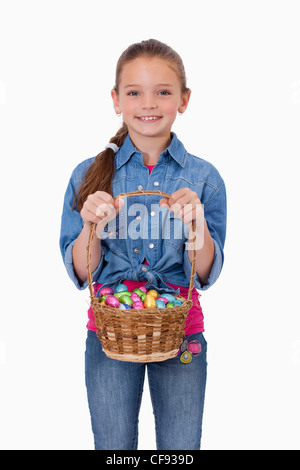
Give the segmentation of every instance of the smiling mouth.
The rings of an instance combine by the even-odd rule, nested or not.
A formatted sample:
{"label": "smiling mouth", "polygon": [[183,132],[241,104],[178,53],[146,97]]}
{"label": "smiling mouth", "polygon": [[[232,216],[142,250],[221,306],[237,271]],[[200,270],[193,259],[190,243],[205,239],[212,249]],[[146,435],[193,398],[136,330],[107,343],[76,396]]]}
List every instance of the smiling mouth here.
{"label": "smiling mouth", "polygon": [[161,119],[161,116],[137,116],[137,118],[139,121],[144,122],[151,123],[156,122]]}

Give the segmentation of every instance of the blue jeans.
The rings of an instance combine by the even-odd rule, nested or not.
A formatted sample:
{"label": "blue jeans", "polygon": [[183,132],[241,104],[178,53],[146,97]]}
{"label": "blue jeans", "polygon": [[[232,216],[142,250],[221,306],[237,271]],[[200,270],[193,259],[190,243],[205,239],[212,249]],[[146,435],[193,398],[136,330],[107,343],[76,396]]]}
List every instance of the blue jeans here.
{"label": "blue jeans", "polygon": [[135,363],[118,361],[107,357],[102,350],[101,343],[94,332],[88,330],[85,359],[86,363],[86,382],[89,406],[96,450],[137,450],[138,440],[138,418],[142,397],[146,366],[155,421],[157,450],[199,450],[200,448],[207,368],[206,356],[207,344],[202,332],[190,335],[189,340],[196,339],[200,341],[202,349],[201,353],[193,358],[189,364],[183,364],[180,360],[180,356],[161,362],[147,363]]}

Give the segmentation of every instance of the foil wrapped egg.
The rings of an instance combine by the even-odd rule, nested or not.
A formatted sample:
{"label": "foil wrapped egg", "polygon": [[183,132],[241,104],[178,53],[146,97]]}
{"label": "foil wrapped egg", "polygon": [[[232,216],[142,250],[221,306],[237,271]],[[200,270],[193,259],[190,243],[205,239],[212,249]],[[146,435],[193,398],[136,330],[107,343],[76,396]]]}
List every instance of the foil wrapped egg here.
{"label": "foil wrapped egg", "polygon": [[164,298],[165,298],[170,302],[175,302],[176,300],[175,296],[172,295],[167,293],[164,293],[160,296]]}
{"label": "foil wrapped egg", "polygon": [[145,308],[143,303],[140,299],[139,301],[135,301],[132,306],[133,309],[141,309]]}
{"label": "foil wrapped egg", "polygon": [[147,293],[145,297],[144,304],[145,307],[148,308],[156,308],[156,299],[151,294]]}
{"label": "foil wrapped egg", "polygon": [[109,287],[104,287],[99,289],[96,296],[99,297],[103,297],[105,295],[113,295],[114,293],[113,289]]}
{"label": "foil wrapped egg", "polygon": [[149,290],[147,294],[149,294],[153,296],[154,298],[158,298],[159,296],[158,292],[154,290]]}
{"label": "foil wrapped egg", "polygon": [[120,304],[119,300],[114,296],[112,295],[108,295],[105,300],[105,304],[111,307],[118,308]]}
{"label": "foil wrapped egg", "polygon": [[122,284],[117,285],[117,287],[115,289],[115,293],[118,293],[128,291],[128,287],[124,284],[120,283]]}
{"label": "foil wrapped egg", "polygon": [[157,299],[156,300],[156,308],[165,309],[166,307],[166,305],[164,301]]}
{"label": "foil wrapped egg", "polygon": [[137,302],[141,301],[141,299],[137,293],[133,292],[131,295],[131,300],[132,298],[133,302]]}
{"label": "foil wrapped egg", "polygon": [[159,297],[155,300],[159,301],[158,300],[163,302],[165,305],[169,302],[168,299],[167,299],[164,297]]}
{"label": "foil wrapped egg", "polygon": [[120,302],[126,305],[131,306],[133,305],[133,301],[130,296],[129,294],[123,294],[119,299]]}
{"label": "foil wrapped egg", "polygon": [[144,301],[146,294],[144,291],[138,288],[137,288],[133,290],[133,293],[137,293],[141,300],[144,302]]}

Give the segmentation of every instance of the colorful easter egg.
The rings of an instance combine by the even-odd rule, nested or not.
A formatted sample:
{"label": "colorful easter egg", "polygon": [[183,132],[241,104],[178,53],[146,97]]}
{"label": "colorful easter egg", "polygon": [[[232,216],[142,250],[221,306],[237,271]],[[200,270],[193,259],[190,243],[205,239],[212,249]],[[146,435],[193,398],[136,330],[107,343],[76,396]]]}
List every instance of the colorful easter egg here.
{"label": "colorful easter egg", "polygon": [[168,299],[167,299],[164,297],[159,297],[155,300],[158,300],[164,302],[165,305],[169,302]]}
{"label": "colorful easter egg", "polygon": [[120,303],[118,299],[114,296],[112,295],[108,295],[110,296],[106,297],[105,302],[106,305],[116,308],[118,308]]}
{"label": "colorful easter egg", "polygon": [[121,303],[120,303],[118,308],[122,310],[125,310],[127,306],[125,304]]}
{"label": "colorful easter egg", "polygon": [[131,309],[132,307],[129,305],[124,304],[126,310],[127,309]]}
{"label": "colorful easter egg", "polygon": [[137,288],[133,290],[133,292],[138,294],[142,301],[144,302],[145,296],[146,296],[145,292],[142,292],[144,291],[138,288]]}
{"label": "colorful easter egg", "polygon": [[145,308],[143,303],[140,299],[139,301],[134,302],[132,306],[133,309],[141,309]]}
{"label": "colorful easter egg", "polygon": [[174,307],[174,303],[173,302],[169,302],[166,306],[167,308],[171,308]]}
{"label": "colorful easter egg", "polygon": [[115,293],[124,292],[124,291],[128,291],[128,287],[124,284],[120,283],[122,284],[117,285],[117,287],[115,289]]}
{"label": "colorful easter egg", "polygon": [[145,286],[141,286],[140,289],[142,291],[145,293],[147,293],[147,288],[146,290]]}
{"label": "colorful easter egg", "polygon": [[158,292],[154,290],[150,290],[146,293],[151,295],[155,298],[158,298],[159,296]]}
{"label": "colorful easter egg", "polygon": [[105,295],[100,298],[101,303],[102,301],[106,301],[104,300],[110,295],[108,294]]}
{"label": "colorful easter egg", "polygon": [[137,302],[142,300],[141,299],[137,293],[133,292],[131,295],[131,300],[132,298],[133,302]]}
{"label": "colorful easter egg", "polygon": [[161,293],[161,297],[167,298],[166,299],[170,302],[175,302],[176,300],[176,298],[172,295],[167,293],[163,293],[162,295]]}
{"label": "colorful easter egg", "polygon": [[162,300],[156,299],[156,308],[165,309],[166,307],[166,305]]}
{"label": "colorful easter egg", "polygon": [[176,306],[182,305],[183,301],[182,303],[179,299],[176,299],[174,303],[173,301],[175,307]]}
{"label": "colorful easter egg", "polygon": [[119,298],[119,301],[124,304],[130,306],[134,305],[133,304],[133,301],[129,295],[124,294],[124,295]]}
{"label": "colorful easter egg", "polygon": [[127,293],[128,295],[129,293],[130,292],[122,291],[120,292],[116,292],[114,295],[115,297],[119,299],[120,297]]}
{"label": "colorful easter egg", "polygon": [[133,291],[133,292],[138,294],[140,296],[143,292],[141,289],[137,288],[136,287]]}
{"label": "colorful easter egg", "polygon": [[155,296],[154,298],[151,294],[147,293],[145,297],[144,304],[145,307],[148,308],[156,308],[156,303]]}
{"label": "colorful easter egg", "polygon": [[108,287],[102,287],[104,288],[100,288],[97,293],[97,297],[101,297],[105,295],[110,295],[114,294],[114,292],[112,288]]}

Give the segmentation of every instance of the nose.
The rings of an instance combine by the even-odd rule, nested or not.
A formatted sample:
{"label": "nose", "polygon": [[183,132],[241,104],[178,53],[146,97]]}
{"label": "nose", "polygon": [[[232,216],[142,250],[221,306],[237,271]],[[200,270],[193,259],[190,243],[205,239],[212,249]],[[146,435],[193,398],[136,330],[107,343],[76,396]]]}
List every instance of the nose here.
{"label": "nose", "polygon": [[157,103],[156,105],[155,99],[151,93],[151,95],[146,94],[148,95],[144,95],[144,98],[142,104],[142,108],[145,109],[153,109],[157,108]]}

